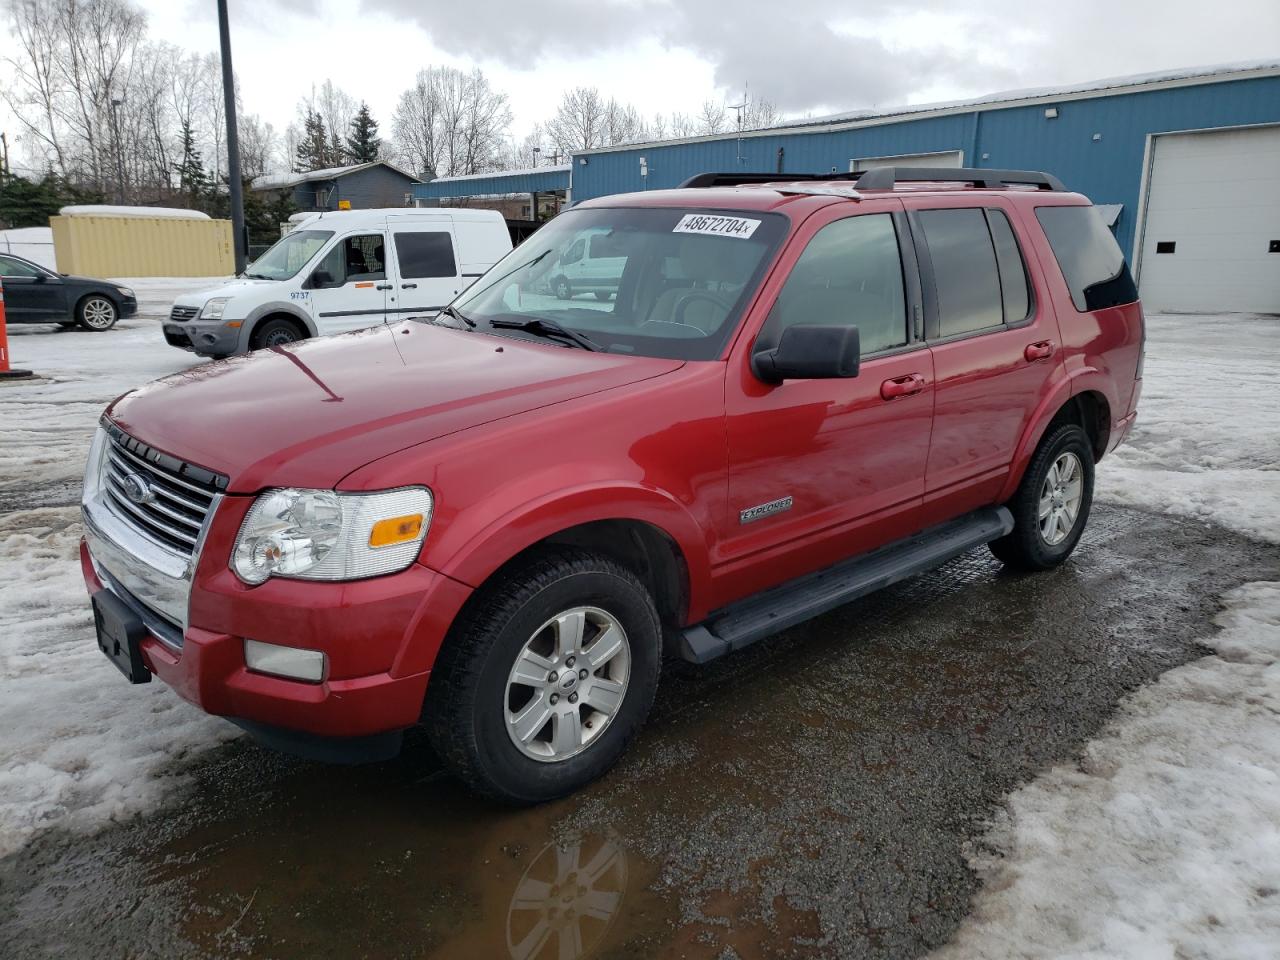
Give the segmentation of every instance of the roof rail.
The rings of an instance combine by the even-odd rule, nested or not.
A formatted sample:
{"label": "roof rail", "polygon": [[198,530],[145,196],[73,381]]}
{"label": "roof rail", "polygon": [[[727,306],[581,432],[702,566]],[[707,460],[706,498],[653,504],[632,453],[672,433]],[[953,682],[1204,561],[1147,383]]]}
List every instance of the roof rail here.
{"label": "roof rail", "polygon": [[1064,184],[1051,174],[1036,171],[969,168],[933,168],[877,167],[867,171],[852,173],[788,173],[764,172],[722,173],[710,172],[694,175],[680,184],[680,188],[703,188],[787,182],[856,180],[855,188],[861,190],[893,190],[898,183],[931,181],[968,183],[981,188],[1001,188],[1010,184],[1034,186],[1041,190],[1066,191]]}
{"label": "roof rail", "polygon": [[1052,175],[1038,171],[971,168],[940,168],[875,167],[860,175],[856,183],[856,188],[862,190],[893,190],[898,183],[932,181],[969,183],[979,188],[1001,188],[1011,184],[1035,186],[1039,189],[1062,192],[1066,190],[1064,184]]}

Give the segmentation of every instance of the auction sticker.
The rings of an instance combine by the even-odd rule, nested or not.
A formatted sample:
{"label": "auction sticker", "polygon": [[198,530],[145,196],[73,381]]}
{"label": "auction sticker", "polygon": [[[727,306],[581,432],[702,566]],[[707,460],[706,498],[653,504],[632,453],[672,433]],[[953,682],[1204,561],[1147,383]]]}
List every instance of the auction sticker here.
{"label": "auction sticker", "polygon": [[761,221],[756,219],[726,216],[698,214],[686,214],[674,227],[673,232],[735,237],[744,239],[752,236]]}

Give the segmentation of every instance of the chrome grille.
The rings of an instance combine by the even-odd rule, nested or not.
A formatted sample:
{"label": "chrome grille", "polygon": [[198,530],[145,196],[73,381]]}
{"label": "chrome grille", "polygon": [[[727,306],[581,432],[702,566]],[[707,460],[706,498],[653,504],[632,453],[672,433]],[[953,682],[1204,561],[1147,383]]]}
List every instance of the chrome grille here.
{"label": "chrome grille", "polygon": [[102,477],[105,504],[116,517],[150,540],[189,558],[195,550],[214,499],[226,485],[225,478],[152,449],[125,434],[116,427],[109,431]]}
{"label": "chrome grille", "polygon": [[197,315],[199,308],[192,306],[186,306],[174,305],[170,311],[169,319],[175,321],[185,321],[194,319]]}

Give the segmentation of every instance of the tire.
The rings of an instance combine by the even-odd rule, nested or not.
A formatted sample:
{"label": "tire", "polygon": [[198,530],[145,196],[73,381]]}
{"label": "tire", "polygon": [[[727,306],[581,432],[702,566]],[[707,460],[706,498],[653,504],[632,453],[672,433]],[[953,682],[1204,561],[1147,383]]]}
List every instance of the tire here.
{"label": "tire", "polygon": [[250,342],[250,349],[255,350],[278,346],[299,341],[305,337],[293,321],[279,317],[269,319],[259,324],[253,332]]}
{"label": "tire", "polygon": [[[1010,534],[990,544],[991,552],[1009,568],[1026,571],[1043,571],[1058,566],[1070,556],[1084,531],[1090,513],[1094,481],[1094,460],[1092,444],[1086,432],[1079,425],[1067,424],[1056,429],[1041,441],[1013,498],[1006,505],[1013,514],[1015,526]],[[1078,488],[1078,501],[1071,493]],[[1049,515],[1041,517],[1047,508]]]}
{"label": "tire", "polygon": [[116,304],[107,296],[100,294],[90,294],[82,299],[76,306],[76,321],[83,329],[93,332],[102,332],[110,329],[116,324],[119,314]]}
{"label": "tire", "polygon": [[[537,551],[482,588],[455,625],[434,666],[424,706],[424,720],[435,749],[454,773],[476,793],[511,804],[533,804],[564,796],[588,784],[609,770],[648,717],[657,686],[661,661],[661,628],[652,597],[634,573],[609,559],[583,551],[561,548]],[[573,655],[572,629],[558,627],[557,618],[576,623],[582,610],[581,642]],[[611,656],[592,645],[613,636],[607,647],[622,644]],[[597,670],[588,659],[594,652],[604,659]],[[612,713],[598,712],[596,704],[613,703]]]}
{"label": "tire", "polygon": [[567,278],[563,276],[558,276],[552,282],[552,288],[555,295],[558,299],[565,300],[571,299],[573,295],[573,291],[572,286]]}
{"label": "tire", "polygon": [[600,291],[595,291],[594,295],[597,300],[603,302],[610,300],[611,292],[602,290]]}

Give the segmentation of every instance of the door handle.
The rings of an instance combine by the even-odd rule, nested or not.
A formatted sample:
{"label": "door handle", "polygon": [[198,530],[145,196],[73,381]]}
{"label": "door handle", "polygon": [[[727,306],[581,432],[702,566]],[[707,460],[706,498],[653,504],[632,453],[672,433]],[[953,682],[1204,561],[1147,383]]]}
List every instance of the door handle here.
{"label": "door handle", "polygon": [[401,289],[417,289],[417,284],[415,283],[401,283]]}
{"label": "door handle", "polygon": [[883,382],[880,389],[880,394],[883,400],[887,401],[920,393],[925,389],[926,383],[925,378],[918,373],[890,379]]}
{"label": "door handle", "polygon": [[392,289],[393,285],[389,283],[386,283],[377,285],[375,289],[383,291]]}
{"label": "door handle", "polygon": [[1029,362],[1036,362],[1047,359],[1052,355],[1057,345],[1051,339],[1030,344],[1024,349],[1024,358]]}

